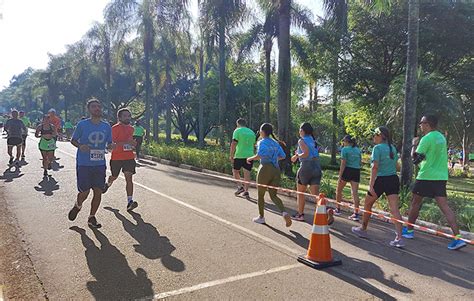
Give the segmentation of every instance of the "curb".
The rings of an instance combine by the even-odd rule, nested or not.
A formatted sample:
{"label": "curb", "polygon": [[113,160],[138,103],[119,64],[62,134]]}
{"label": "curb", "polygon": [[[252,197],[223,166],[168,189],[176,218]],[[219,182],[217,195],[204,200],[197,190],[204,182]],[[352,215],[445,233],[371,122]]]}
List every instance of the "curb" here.
{"label": "curb", "polygon": [[[147,155],[143,155],[143,159],[144,158],[151,161],[160,163],[166,165],[176,167],[201,173],[206,174],[216,175],[233,179],[231,175],[221,173],[214,171],[193,166],[185,164],[180,164],[176,162]],[[416,220],[417,225],[448,233],[451,233],[451,228],[442,226],[432,223],[420,220]],[[474,240],[474,233],[460,230],[461,235],[465,238],[470,240]],[[277,194],[297,199],[297,194],[293,192],[277,192]],[[390,216],[390,213],[374,209],[372,211],[375,213]],[[306,201],[313,204],[317,204],[316,203],[313,198],[305,197]],[[388,220],[377,216],[372,217],[388,223],[392,223]],[[350,213],[352,212],[350,208],[341,207],[342,211]],[[344,202],[352,204],[353,203],[343,199]],[[403,220],[407,221],[407,218],[403,217]]]}

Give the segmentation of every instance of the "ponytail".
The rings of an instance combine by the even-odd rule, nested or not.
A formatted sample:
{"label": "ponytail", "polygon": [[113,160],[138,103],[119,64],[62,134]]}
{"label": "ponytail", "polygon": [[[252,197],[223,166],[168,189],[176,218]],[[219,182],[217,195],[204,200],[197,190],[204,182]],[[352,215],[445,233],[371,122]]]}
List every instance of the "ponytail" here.
{"label": "ponytail", "polygon": [[355,138],[352,138],[350,142],[351,143],[353,148],[357,147],[357,142]]}
{"label": "ponytail", "polygon": [[392,147],[392,140],[389,129],[387,127],[383,126],[382,126],[378,128],[383,137],[387,142],[389,149],[390,155],[390,159],[394,160],[394,153]]}
{"label": "ponytail", "polygon": [[391,137],[388,137],[387,139],[388,145],[390,152],[390,159],[394,160],[392,159],[394,159],[394,154],[392,149],[392,145],[390,144],[392,144]]}
{"label": "ponytail", "polygon": [[316,138],[315,138],[313,133],[311,133],[311,135],[315,143],[315,148],[318,149],[318,144],[316,140]]}
{"label": "ponytail", "polygon": [[273,139],[277,141],[282,148],[286,148],[286,146],[287,146],[285,142],[278,139],[277,139],[273,133],[270,134],[270,135]]}

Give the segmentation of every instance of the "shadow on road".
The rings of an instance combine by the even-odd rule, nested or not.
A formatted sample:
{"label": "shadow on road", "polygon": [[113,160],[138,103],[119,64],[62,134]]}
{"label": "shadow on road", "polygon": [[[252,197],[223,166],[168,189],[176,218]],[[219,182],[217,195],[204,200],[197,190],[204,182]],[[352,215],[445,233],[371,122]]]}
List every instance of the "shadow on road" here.
{"label": "shadow on road", "polygon": [[179,259],[170,254],[177,249],[171,244],[167,236],[161,236],[155,226],[143,220],[140,214],[133,212],[129,212],[135,222],[134,223],[121,214],[118,209],[114,209],[110,207],[104,207],[104,209],[111,211],[122,223],[124,230],[131,235],[130,236],[136,240],[139,244],[134,245],[135,251],[149,259],[161,259],[162,264],[168,269],[177,272],[181,272],[185,270],[185,264]]}
{"label": "shadow on road", "polygon": [[[366,251],[373,256],[410,270],[418,274],[439,279],[457,286],[469,289],[474,289],[474,279],[472,267],[472,254],[467,249],[459,251],[451,251],[446,248],[447,241],[442,239],[426,236],[421,234],[414,240],[407,241],[407,246],[402,249],[398,249],[388,246],[388,242],[394,234],[377,221],[373,221],[370,226],[368,233],[372,235],[372,239],[360,239],[351,233],[351,224],[345,223],[337,223],[337,229],[331,231],[332,235],[357,247]],[[376,230],[380,230],[386,233],[386,241],[381,242],[377,235]],[[363,276],[363,272],[372,270],[364,268],[357,271],[356,274]],[[391,223],[386,225],[392,227]]]}
{"label": "shadow on road", "polygon": [[44,192],[44,195],[48,196],[52,196],[53,195],[53,191],[59,190],[60,186],[59,186],[57,181],[55,180],[53,176],[43,176],[43,177],[42,181],[38,183],[39,186],[34,187],[36,191],[40,192]]}
{"label": "shadow on road", "polygon": [[93,240],[86,234],[86,229],[74,226],[69,229],[80,234],[82,243],[85,248],[85,254],[88,266],[92,275],[94,276],[96,280],[87,282],[87,287],[96,300],[125,300],[146,298],[154,295],[151,279],[149,279],[145,270],[139,268],[134,272],[130,267],[125,257],[115,246],[111,244],[107,237],[97,229],[93,229],[94,234],[101,246],[96,246]]}
{"label": "shadow on road", "polygon": [[22,174],[19,166],[11,166],[4,171],[3,175],[0,176],[0,180],[4,180],[5,183],[13,182],[13,180],[19,178],[23,176],[25,174]]}

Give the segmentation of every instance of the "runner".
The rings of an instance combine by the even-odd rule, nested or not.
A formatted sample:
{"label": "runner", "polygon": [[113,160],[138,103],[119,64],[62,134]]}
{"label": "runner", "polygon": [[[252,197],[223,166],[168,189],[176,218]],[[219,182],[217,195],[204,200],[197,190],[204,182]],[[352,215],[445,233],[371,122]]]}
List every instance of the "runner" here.
{"label": "runner", "polygon": [[[59,117],[56,114],[56,110],[52,108],[48,111],[50,123],[51,122],[54,125],[56,130],[56,134],[53,138],[56,142],[60,140],[61,125],[61,121]],[[55,161],[56,159],[56,157],[53,150],[53,157]]]}
{"label": "runner", "polygon": [[[297,162],[299,160],[301,164],[297,172],[297,188],[298,192],[306,193],[308,186],[310,187],[311,194],[318,195],[322,174],[317,145],[313,134],[314,130],[310,123],[304,122],[306,123],[301,124],[299,131],[300,138],[298,142],[298,147],[291,159],[293,163]],[[297,194],[298,212],[293,217],[294,220],[300,221],[304,221],[305,196],[301,194]],[[334,220],[331,209],[328,219],[328,224],[332,224]]]}
{"label": "runner", "polygon": [[102,227],[97,221],[95,215],[100,205],[101,201],[102,192],[105,187],[106,171],[105,151],[106,147],[111,150],[115,146],[112,142],[111,129],[109,124],[101,120],[102,114],[102,106],[99,100],[92,98],[87,103],[87,108],[91,117],[78,123],[77,127],[72,137],[71,143],[78,148],[76,158],[77,168],[76,166],[78,194],[76,202],[68,215],[69,220],[74,221],[82,207],[83,202],[87,199],[91,189],[93,190],[93,195],[90,213],[88,220],[89,227],[98,228]]}
{"label": "runner", "polygon": [[[247,159],[248,164],[252,164],[252,161],[256,160],[260,160],[260,164],[257,175],[257,183],[267,185],[278,187],[280,183],[281,176],[278,161],[285,159],[286,155],[279,143],[273,134],[273,129],[272,125],[268,123],[263,123],[260,129],[260,135],[262,138],[257,144],[257,154]],[[271,199],[281,212],[287,227],[290,227],[292,223],[291,217],[286,211],[282,201],[277,195],[277,189],[268,189]],[[264,196],[267,188],[259,186],[258,189],[258,204],[259,216],[253,219],[254,223],[265,224],[264,211],[264,204],[265,206]]]}
{"label": "runner", "polygon": [[337,208],[335,214],[340,215],[340,204],[342,200],[342,192],[347,183],[349,182],[351,186],[351,192],[355,208],[354,213],[348,218],[355,221],[360,221],[359,212],[359,197],[358,193],[360,178],[361,161],[362,161],[361,151],[357,146],[356,140],[348,134],[343,139],[344,146],[341,151],[341,163],[339,173],[339,177],[336,195]]}
{"label": "runner", "polygon": [[[438,122],[437,116],[429,115],[422,116],[419,126],[424,136],[420,139],[419,137],[414,138],[413,145],[412,154],[415,164],[420,164],[420,168],[412,191],[412,199],[410,208],[408,221],[414,225],[422,205],[424,197],[434,198],[449,224],[455,237],[448,245],[448,249],[452,250],[456,250],[466,246],[465,242],[458,239],[461,238],[455,215],[449,206],[447,200],[446,184],[448,179],[447,154],[447,149],[446,139],[442,133],[437,130]],[[403,237],[410,239],[414,239],[413,225],[403,228]]]}
{"label": "runner", "polygon": [[[251,171],[253,166],[253,162],[248,163],[246,159],[254,156],[254,149],[256,141],[256,135],[252,130],[246,127],[246,121],[240,117],[236,122],[237,127],[234,131],[230,151],[230,160],[233,165],[233,175],[236,180],[240,180],[240,171],[243,167],[244,180],[248,182],[251,180]],[[238,182],[238,186],[235,195],[237,196],[241,194],[246,198],[250,198],[248,190],[249,185]]]}
{"label": "runner", "polygon": [[142,145],[144,134],[145,136],[145,129],[141,124],[139,120],[138,119],[135,123],[133,137],[135,140],[137,144],[136,145],[136,157],[138,161],[140,158],[141,145]]}
{"label": "runner", "polygon": [[71,120],[67,120],[64,125],[67,140],[70,141],[72,134],[74,130],[74,126],[73,125],[70,121]]}
{"label": "runner", "polygon": [[133,174],[135,174],[136,164],[133,149],[137,142],[133,138],[134,128],[130,125],[131,119],[131,113],[129,109],[125,108],[119,110],[117,114],[118,123],[112,127],[112,140],[115,145],[114,149],[112,152],[110,164],[112,176],[109,176],[104,192],[104,194],[118,177],[121,170],[124,174],[126,182],[127,204],[127,210],[130,211],[138,207],[138,203],[133,200]]}
{"label": "runner", "polygon": [[[399,210],[399,196],[400,182],[397,175],[398,159],[397,150],[392,144],[391,136],[388,127],[382,126],[375,129],[373,140],[376,145],[373,149],[371,161],[372,165],[369,190],[365,199],[364,208],[367,211],[372,211],[372,207],[375,202],[381,195],[385,193],[389,204],[392,216],[398,220],[402,220]],[[369,222],[370,214],[365,212],[363,216],[362,226],[358,227],[352,227],[352,232],[363,238],[367,238],[367,227]],[[396,247],[405,247],[402,237],[402,224],[395,222],[396,236],[394,240],[390,241],[390,245]]]}
{"label": "runner", "polygon": [[40,138],[38,146],[42,156],[43,163],[42,163],[44,171],[44,176],[48,176],[48,172],[47,170],[51,168],[51,163],[53,160],[53,154],[56,147],[56,141],[52,138],[55,136],[56,132],[55,126],[50,122],[48,114],[43,117],[42,124],[36,128],[35,137]]}
{"label": "runner", "polygon": [[27,129],[27,131],[23,133],[22,137],[23,141],[22,148],[22,154],[21,159],[24,160],[25,158],[26,142],[28,134],[28,129],[31,125],[30,119],[26,116],[24,111],[20,111],[19,114],[19,119],[22,120],[22,121]]}
{"label": "runner", "polygon": [[9,164],[11,167],[14,162],[13,152],[13,148],[16,147],[17,151],[15,165],[19,167],[19,163],[21,154],[21,149],[23,141],[22,137],[24,132],[28,131],[22,121],[18,118],[19,114],[17,110],[11,110],[11,116],[12,118],[7,121],[5,125],[5,129],[7,132],[7,148],[8,154],[10,158],[9,160]]}

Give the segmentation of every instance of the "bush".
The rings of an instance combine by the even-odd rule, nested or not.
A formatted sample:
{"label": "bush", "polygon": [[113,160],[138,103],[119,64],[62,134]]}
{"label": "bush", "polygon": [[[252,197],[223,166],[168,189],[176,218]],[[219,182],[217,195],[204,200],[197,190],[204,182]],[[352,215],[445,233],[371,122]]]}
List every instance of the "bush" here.
{"label": "bush", "polygon": [[449,172],[449,176],[455,178],[472,178],[473,176],[471,172],[467,170],[457,169],[450,169]]}
{"label": "bush", "polygon": [[326,197],[333,199],[335,199],[336,193],[336,187],[333,186],[328,178],[323,178],[323,180],[321,183],[320,188],[320,192],[325,194]]}

